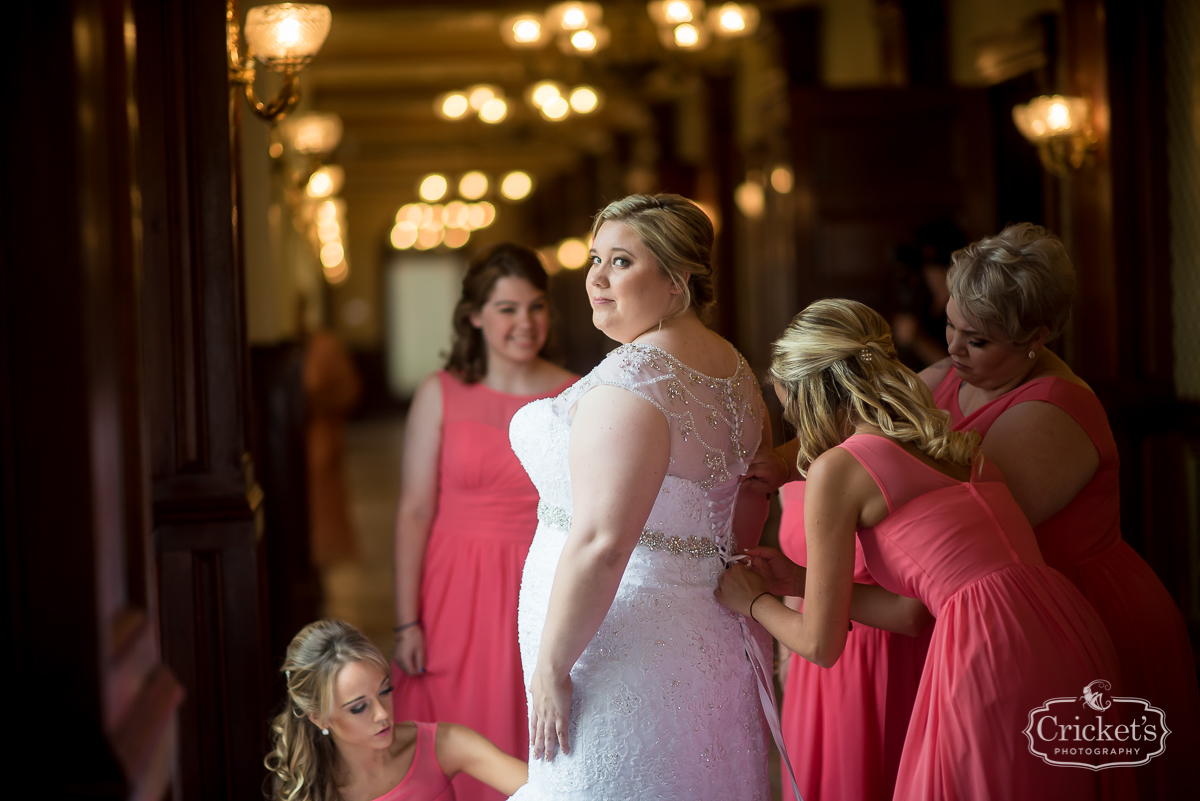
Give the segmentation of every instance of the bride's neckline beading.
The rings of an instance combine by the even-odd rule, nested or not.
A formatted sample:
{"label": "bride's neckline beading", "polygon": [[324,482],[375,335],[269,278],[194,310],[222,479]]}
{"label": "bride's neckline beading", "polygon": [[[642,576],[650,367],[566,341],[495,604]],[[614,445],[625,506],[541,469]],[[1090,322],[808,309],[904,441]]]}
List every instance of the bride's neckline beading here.
{"label": "bride's neckline beading", "polygon": [[[704,382],[695,380],[697,377],[710,382],[729,384],[739,381],[743,375],[744,359],[734,350],[736,365],[734,373],[728,377],[722,378],[711,376],[691,367],[660,347],[652,344],[632,342],[621,345],[614,352],[622,355],[620,366],[624,369],[639,367],[643,364],[649,363],[661,372],[665,372],[662,367],[654,363],[653,359],[638,358],[643,354],[633,355],[639,351],[648,351],[658,354],[674,367],[687,373],[692,377],[691,385],[697,385]],[[709,385],[715,390],[715,386]]]}

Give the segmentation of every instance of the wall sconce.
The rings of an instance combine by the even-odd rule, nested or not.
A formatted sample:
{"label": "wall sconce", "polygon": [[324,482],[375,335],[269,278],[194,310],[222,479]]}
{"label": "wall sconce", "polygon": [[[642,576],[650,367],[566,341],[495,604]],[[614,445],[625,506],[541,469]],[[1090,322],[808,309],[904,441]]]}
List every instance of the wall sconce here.
{"label": "wall sconce", "polygon": [[1040,160],[1047,171],[1060,176],[1067,175],[1068,167],[1080,169],[1088,152],[1094,149],[1097,139],[1091,124],[1091,104],[1086,98],[1058,95],[1034,97],[1028,104],[1013,106],[1013,119],[1021,133],[1038,148]]}
{"label": "wall sconce", "polygon": [[[247,14],[245,30],[245,55],[241,51],[241,37],[233,6],[231,2],[227,6],[227,42],[231,82],[244,85],[247,102],[258,115],[271,122],[280,119],[295,107],[301,97],[297,75],[312,60],[323,44],[331,27],[331,11],[324,5],[287,3],[253,7]],[[284,75],[284,83],[276,97],[266,104],[258,99],[254,90],[256,58],[271,71]]]}
{"label": "wall sconce", "polygon": [[343,130],[342,119],[335,113],[306,113],[287,120],[280,126],[284,141],[295,151],[307,156],[320,157],[333,152],[339,144]]}

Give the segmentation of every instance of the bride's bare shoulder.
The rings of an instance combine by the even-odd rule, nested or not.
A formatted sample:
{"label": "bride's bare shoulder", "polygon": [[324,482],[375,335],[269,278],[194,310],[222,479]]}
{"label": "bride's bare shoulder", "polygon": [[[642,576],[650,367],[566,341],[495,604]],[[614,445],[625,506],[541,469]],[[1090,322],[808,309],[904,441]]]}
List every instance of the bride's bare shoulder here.
{"label": "bride's bare shoulder", "polygon": [[696,326],[650,333],[639,341],[659,348],[692,370],[711,377],[724,378],[734,375],[738,367],[738,353],[729,341],[697,322]]}

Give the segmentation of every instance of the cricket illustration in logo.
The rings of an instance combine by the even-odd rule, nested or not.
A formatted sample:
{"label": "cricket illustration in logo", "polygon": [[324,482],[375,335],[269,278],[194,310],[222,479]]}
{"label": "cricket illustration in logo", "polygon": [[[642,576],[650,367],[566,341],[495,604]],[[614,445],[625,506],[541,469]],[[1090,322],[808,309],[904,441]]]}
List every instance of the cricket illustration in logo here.
{"label": "cricket illustration in logo", "polygon": [[1105,680],[1095,680],[1085,687],[1081,699],[1088,707],[1096,711],[1103,712],[1110,708],[1112,704],[1112,700],[1106,700],[1103,693],[1111,689],[1111,683]]}

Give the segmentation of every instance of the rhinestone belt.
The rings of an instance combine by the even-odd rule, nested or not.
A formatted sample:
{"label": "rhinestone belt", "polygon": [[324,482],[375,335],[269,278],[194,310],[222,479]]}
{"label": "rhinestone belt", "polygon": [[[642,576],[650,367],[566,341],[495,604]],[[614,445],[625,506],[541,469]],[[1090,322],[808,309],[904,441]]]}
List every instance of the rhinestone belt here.
{"label": "rhinestone belt", "polygon": [[[676,556],[688,555],[697,558],[719,557],[720,552],[713,541],[697,536],[682,537],[669,535],[645,528],[639,537],[638,544],[651,550],[664,551]],[[561,508],[539,501],[537,508],[538,521],[569,532],[572,522],[571,516]]]}

